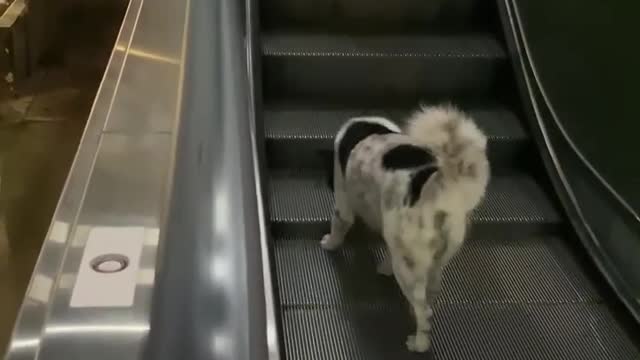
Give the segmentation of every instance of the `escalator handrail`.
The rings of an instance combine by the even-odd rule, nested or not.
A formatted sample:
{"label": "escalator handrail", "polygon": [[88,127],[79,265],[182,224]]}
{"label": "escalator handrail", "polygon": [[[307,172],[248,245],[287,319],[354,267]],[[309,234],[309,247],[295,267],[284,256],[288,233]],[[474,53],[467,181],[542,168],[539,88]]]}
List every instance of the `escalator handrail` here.
{"label": "escalator handrail", "polygon": [[[581,161],[595,177],[614,197],[633,217],[633,221],[638,222],[638,216],[633,210],[592,166],[569,137],[552,108],[536,72],[532,61],[519,14],[517,10],[516,0],[503,0],[504,7],[503,11],[509,22],[506,26],[512,37],[515,54],[519,63],[517,67],[521,69],[521,75],[524,81],[523,95],[533,110],[532,119],[539,130],[542,138],[544,149],[550,160],[553,168],[551,176],[560,182],[558,192],[562,199],[569,202],[568,207],[569,217],[577,233],[591,255],[592,259],[620,299],[637,321],[640,321],[640,308],[632,292],[611,261],[599,249],[599,239],[591,227],[570,185],[549,137],[548,129],[543,119],[539,105],[546,106],[553,118],[554,122],[561,131],[562,136]],[[544,104],[539,104],[535,89],[541,94]],[[530,81],[534,76],[535,84]]]}
{"label": "escalator handrail", "polygon": [[256,140],[255,106],[252,88],[251,29],[247,29],[249,12],[244,1],[226,0],[216,1],[190,0],[181,111],[179,117],[173,165],[171,191],[162,246],[159,259],[160,264],[154,291],[150,330],[143,358],[156,360],[171,359],[277,359],[278,347],[273,342],[274,334],[273,305],[269,274],[269,263],[265,262],[266,228]]}
{"label": "escalator handrail", "polygon": [[253,164],[255,176],[256,195],[259,215],[260,239],[262,267],[262,273],[265,301],[266,338],[268,350],[268,360],[280,360],[280,337],[276,309],[273,280],[271,271],[272,267],[269,251],[269,233],[267,225],[268,216],[267,211],[268,207],[264,194],[266,188],[263,174],[266,170],[266,159],[259,156],[265,154],[260,150],[265,148],[264,139],[265,132],[262,121],[258,121],[258,112],[261,107],[262,92],[261,75],[261,50],[259,36],[260,32],[259,11],[259,0],[245,0],[246,17],[245,21],[247,64],[247,70],[250,93],[249,109],[250,117],[251,146],[253,157]]}
{"label": "escalator handrail", "polygon": [[520,56],[525,56],[532,73],[537,89],[540,93],[544,101],[546,107],[549,111],[554,122],[560,131],[562,135],[577,156],[598,181],[629,214],[633,217],[636,222],[640,223],[640,216],[633,208],[612,186],[597,170],[593,165],[580,150],[567,131],[560,120],[554,107],[547,94],[542,83],[534,61],[531,55],[531,51],[529,47],[525,31],[524,31],[517,1],[513,0],[504,0],[511,3],[516,21],[515,23],[518,27],[522,43],[521,50],[525,53]]}

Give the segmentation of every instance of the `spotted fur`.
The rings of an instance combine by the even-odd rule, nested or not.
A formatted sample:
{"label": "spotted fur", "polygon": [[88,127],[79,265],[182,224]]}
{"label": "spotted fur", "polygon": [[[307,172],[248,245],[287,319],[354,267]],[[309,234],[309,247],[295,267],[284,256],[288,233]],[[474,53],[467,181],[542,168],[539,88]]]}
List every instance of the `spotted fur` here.
{"label": "spotted fur", "polygon": [[[372,229],[382,234],[388,250],[388,256],[379,266],[379,272],[389,275],[393,274],[404,295],[412,306],[416,322],[416,332],[407,338],[408,350],[422,352],[429,348],[432,310],[430,303],[439,292],[443,269],[464,242],[468,214],[482,201],[489,178],[489,166],[486,154],[486,138],[469,117],[452,106],[424,108],[412,115],[404,132],[389,120],[382,118],[354,118],[345,123],[335,138],[334,175],[334,191],[336,211],[332,219],[331,232],[322,239],[321,246],[328,250],[336,249],[343,243],[345,235],[357,215]],[[340,149],[349,149],[347,157],[345,151]]]}

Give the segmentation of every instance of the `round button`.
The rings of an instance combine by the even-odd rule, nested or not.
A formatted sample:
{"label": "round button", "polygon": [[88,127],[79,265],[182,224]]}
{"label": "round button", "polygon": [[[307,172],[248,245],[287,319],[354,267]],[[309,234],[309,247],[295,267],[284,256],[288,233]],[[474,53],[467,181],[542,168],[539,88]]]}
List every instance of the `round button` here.
{"label": "round button", "polygon": [[101,263],[97,265],[97,269],[102,272],[114,272],[118,271],[122,269],[122,263],[114,260],[109,260]]}
{"label": "round button", "polygon": [[128,266],[129,262],[128,258],[126,256],[119,254],[106,254],[94,258],[91,262],[91,266],[94,271],[101,273],[114,273],[119,272],[123,270]]}

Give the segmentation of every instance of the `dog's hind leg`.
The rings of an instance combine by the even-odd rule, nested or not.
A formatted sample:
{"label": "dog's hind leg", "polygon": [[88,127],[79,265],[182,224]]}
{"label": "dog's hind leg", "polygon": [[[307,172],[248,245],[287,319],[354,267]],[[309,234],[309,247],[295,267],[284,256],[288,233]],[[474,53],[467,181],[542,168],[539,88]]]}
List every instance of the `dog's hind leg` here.
{"label": "dog's hind leg", "polygon": [[334,157],[334,191],[335,207],[331,222],[331,232],[323,237],[321,241],[321,247],[326,250],[334,250],[341,246],[344,241],[344,237],[353,223],[355,216],[347,200],[344,177],[337,157],[337,151]]}
{"label": "dog's hind leg", "polygon": [[431,330],[430,320],[433,314],[432,309],[427,300],[427,277],[423,275],[421,276],[415,276],[413,283],[408,285],[412,288],[411,293],[408,299],[413,309],[416,322],[416,334],[408,336],[406,345],[410,351],[419,352],[424,352],[428,350],[430,346],[430,338],[429,333]]}
{"label": "dog's hind leg", "polygon": [[430,335],[431,327],[430,320],[433,314],[433,311],[427,299],[427,290],[429,283],[430,277],[428,277],[425,268],[417,264],[407,256],[403,255],[395,255],[392,262],[394,274],[403,293],[412,307],[416,323],[416,333],[408,336],[406,344],[408,349],[415,352],[426,352],[430,347]]}
{"label": "dog's hind leg", "polygon": [[434,224],[438,235],[434,243],[436,250],[434,256],[434,263],[429,273],[429,285],[427,291],[428,297],[432,302],[441,293],[442,276],[445,266],[449,263],[451,259],[459,250],[463,243],[466,231],[466,216],[455,217],[441,212],[437,212],[434,219]]}
{"label": "dog's hind leg", "polygon": [[413,267],[416,265],[396,256],[392,262],[395,277],[402,291],[412,308],[416,323],[416,330],[415,334],[409,335],[406,342],[407,347],[410,351],[417,352],[426,352],[430,347],[430,332],[431,328],[430,319],[433,315],[433,311],[427,300],[427,289],[429,277],[426,276],[426,272],[421,271]]}
{"label": "dog's hind leg", "polygon": [[393,273],[405,297],[410,304],[416,321],[416,330],[415,334],[408,336],[406,343],[408,350],[415,352],[426,352],[430,347],[430,337],[429,333],[431,329],[430,319],[433,315],[433,311],[427,299],[427,290],[430,279],[427,275],[434,262],[433,253],[429,248],[415,247],[407,248],[407,243],[411,244],[411,241],[403,241],[403,236],[406,236],[406,227],[400,220],[407,214],[395,213],[387,213],[383,220],[383,236],[388,247]]}

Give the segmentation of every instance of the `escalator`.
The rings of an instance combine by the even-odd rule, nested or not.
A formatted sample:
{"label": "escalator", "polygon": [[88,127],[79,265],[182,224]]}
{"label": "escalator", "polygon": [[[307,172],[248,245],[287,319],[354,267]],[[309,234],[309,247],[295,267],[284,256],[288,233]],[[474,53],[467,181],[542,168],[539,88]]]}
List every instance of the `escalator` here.
{"label": "escalator", "polygon": [[[619,205],[620,197],[588,163],[559,120],[582,121],[593,96],[575,96],[576,102],[564,103],[557,118],[546,101],[572,88],[555,68],[550,47],[522,48],[532,18],[519,17],[516,0],[131,0],[66,184],[27,290],[5,359],[640,359],[640,278],[636,267],[640,218]],[[328,181],[334,133],[350,116],[380,114],[400,123],[419,103],[451,102],[468,111],[488,136],[492,178],[485,201],[471,216],[472,225],[463,249],[445,270],[441,296],[434,303],[432,347],[427,354],[406,351],[405,340],[414,327],[412,315],[394,280],[375,273],[383,254],[382,238],[358,224],[338,252],[321,251],[319,241],[328,230],[333,201]],[[520,16],[534,9],[539,28],[545,28],[551,5],[530,1]],[[562,5],[563,16],[551,21],[558,30],[575,24],[557,19],[570,19],[577,4]],[[119,273],[102,274],[99,266],[114,258],[122,265]],[[574,15],[582,26],[572,31],[573,40],[590,24],[589,17]],[[598,113],[589,119],[591,129],[610,126]],[[563,84],[553,92],[542,93],[550,77]],[[597,107],[603,110],[619,96],[608,88],[599,88],[612,94]],[[615,47],[597,26],[600,43]],[[544,66],[533,55],[544,53]],[[599,10],[602,2],[586,3]]]}
{"label": "escalator", "polygon": [[[495,3],[481,0],[418,1],[410,0],[380,2],[349,0],[325,1],[263,0],[260,11],[260,37],[262,84],[262,119],[265,133],[270,231],[270,252],[279,319],[280,347],[286,359],[403,359],[407,358],[466,359],[640,359],[634,323],[599,274],[571,230],[550,185],[523,116],[510,59]],[[469,112],[489,137],[489,155],[493,174],[485,201],[472,216],[472,225],[465,246],[444,273],[442,293],[435,303],[431,351],[427,354],[412,354],[405,349],[405,338],[414,328],[410,311],[393,279],[377,275],[375,269],[385,250],[381,238],[356,225],[341,250],[330,254],[319,248],[319,240],[328,230],[334,202],[326,180],[333,139],[338,127],[350,117],[376,114],[400,121],[420,103],[430,104],[448,100]]]}

